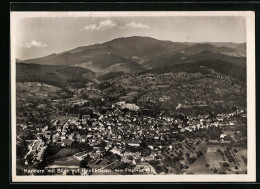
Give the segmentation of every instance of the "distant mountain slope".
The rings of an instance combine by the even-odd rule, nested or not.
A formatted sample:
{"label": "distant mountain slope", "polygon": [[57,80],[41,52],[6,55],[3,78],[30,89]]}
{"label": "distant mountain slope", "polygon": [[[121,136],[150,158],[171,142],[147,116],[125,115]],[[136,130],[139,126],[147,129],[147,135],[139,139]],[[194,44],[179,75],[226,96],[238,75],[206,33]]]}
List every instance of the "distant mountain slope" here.
{"label": "distant mountain slope", "polygon": [[106,54],[105,50],[101,49],[101,53],[99,50],[88,50],[81,52],[75,53],[67,52],[59,54],[53,54],[42,58],[25,60],[24,63],[31,63],[47,65],[73,65],[91,61],[92,62],[96,64],[96,66],[101,67],[106,67],[111,65],[115,63],[123,62],[127,62],[131,61],[127,59],[120,56],[116,54],[114,54],[107,52]]}
{"label": "distant mountain slope", "polygon": [[[121,72],[129,74],[133,73],[137,73],[146,69],[147,69],[171,66],[175,64],[181,64],[208,61],[213,61],[228,62],[245,68],[246,64],[246,58],[242,57],[245,53],[245,43],[238,44],[234,43],[183,43],[159,40],[148,37],[142,37],[134,36],[132,37],[118,38],[104,43],[80,47],[57,54],[53,54],[39,58],[20,61],[16,60],[19,62],[44,65],[67,66],[69,67],[74,66],[78,69],[84,68],[99,75],[100,76],[112,72]],[[37,74],[36,70],[33,74]],[[78,75],[82,75],[80,71]]]}
{"label": "distant mountain slope", "polygon": [[89,46],[81,47],[71,50],[70,52],[74,53],[78,52],[82,52],[88,49],[94,49],[101,48],[101,49],[109,47],[112,48],[117,51],[117,54],[121,54],[120,55],[129,59],[133,57],[134,56],[148,58],[152,58],[159,55],[166,53],[172,52],[188,47],[186,44],[177,42],[165,41],[154,39],[155,38],[146,37],[132,36],[134,37],[117,38],[115,39],[102,44],[98,44]]}
{"label": "distant mountain slope", "polygon": [[246,50],[246,43],[236,43],[220,42],[216,42],[214,43],[209,43],[209,44],[220,47],[224,47],[223,46],[235,49],[241,51],[245,52]]}
{"label": "distant mountain slope", "polygon": [[[240,43],[224,42],[205,42],[203,43],[199,43],[199,44],[206,45],[211,45],[216,47],[220,47],[224,48],[223,50],[227,48],[230,48],[234,50],[230,51],[231,50],[220,52],[227,55],[243,57],[246,57],[246,43]],[[191,46],[197,45],[198,43],[185,43],[186,45]]]}
{"label": "distant mountain slope", "polygon": [[143,65],[147,67],[154,68],[164,66],[170,66],[174,64],[187,63],[199,61],[214,60],[218,60],[226,62],[228,62],[244,67],[246,66],[246,59],[247,58],[230,56],[218,53],[214,53],[210,51],[204,51],[197,54],[191,55],[185,53],[171,54],[162,55],[150,60],[143,63]]}
{"label": "distant mountain slope", "polygon": [[125,74],[124,72],[112,72],[105,74],[98,77],[99,80],[102,81],[112,79],[114,79],[121,76]]}
{"label": "distant mountain slope", "polygon": [[86,68],[100,75],[106,74],[110,72],[117,72],[130,73],[134,73],[139,72],[145,70],[143,66],[134,62],[119,63],[115,63],[106,67],[101,67],[90,61],[89,62],[78,64],[72,65],[78,67]]}
{"label": "distant mountain slope", "polygon": [[210,69],[214,70],[216,72],[230,76],[238,79],[245,82],[246,80],[246,70],[244,67],[228,62],[226,62],[218,60],[209,60],[205,61],[198,61],[190,63],[172,64],[167,66],[163,66],[157,67],[140,73],[138,74],[152,73],[159,74],[171,72],[176,73],[181,72],[196,73],[194,72],[206,73],[210,73]]}
{"label": "distant mountain slope", "polygon": [[175,53],[185,53],[187,55],[192,55],[200,53],[204,51],[210,51],[214,53],[235,53],[236,51],[237,50],[227,47],[219,47],[209,44],[197,44],[190,46],[186,48],[176,51]]}
{"label": "distant mountain slope", "polygon": [[159,40],[148,37],[139,37],[135,36],[133,37],[121,38],[112,40],[112,41],[105,43],[105,45],[109,45],[114,47],[115,48],[120,50],[120,52],[124,54],[124,56],[128,57],[139,56],[139,57],[152,58],[165,53],[169,52],[173,52],[184,48],[188,46],[184,44],[176,42],[166,41]]}
{"label": "distant mountain slope", "polygon": [[95,77],[95,73],[87,69],[70,66],[66,66],[46,65],[31,64],[21,63],[17,63],[16,66],[16,81],[19,82],[40,82],[52,85],[54,86],[63,87],[67,86],[76,87],[84,86],[84,85],[87,81],[91,81]]}
{"label": "distant mountain slope", "polygon": [[176,43],[169,41],[162,41],[147,37],[129,37],[125,38],[118,38],[108,42],[101,44],[92,45],[83,47],[79,47],[62,53],[49,55],[44,57],[33,59],[24,60],[23,62],[27,63],[31,63],[49,65],[71,65],[78,64],[90,61],[96,64],[105,64],[105,66],[109,66],[115,63],[119,63],[132,61],[132,57],[141,57],[147,59],[155,57],[162,54],[173,52],[180,49],[187,47],[187,45],[180,43]]}

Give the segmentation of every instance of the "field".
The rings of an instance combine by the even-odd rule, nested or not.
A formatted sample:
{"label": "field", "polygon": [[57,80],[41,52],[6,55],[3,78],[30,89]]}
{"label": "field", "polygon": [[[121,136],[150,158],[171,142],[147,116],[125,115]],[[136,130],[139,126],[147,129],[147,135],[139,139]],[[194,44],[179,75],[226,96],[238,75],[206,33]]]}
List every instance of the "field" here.
{"label": "field", "polygon": [[190,165],[186,172],[189,173],[204,174],[208,174],[210,172],[208,167],[206,167],[206,158],[205,154],[207,153],[207,147],[206,143],[201,143],[200,145],[199,143],[198,150],[200,151],[204,154],[203,155],[196,159],[196,161]]}
{"label": "field", "polygon": [[206,143],[202,143],[198,146],[198,150],[200,150],[203,154],[203,155],[197,158],[196,161],[189,166],[189,169],[187,169],[187,173],[206,174],[210,173],[211,170],[215,168],[218,169],[222,168],[221,167],[221,163],[223,163],[223,159],[221,155],[217,150],[219,149],[219,146],[215,146],[207,145]]}
{"label": "field", "polygon": [[81,162],[72,156],[68,156],[70,157],[62,157],[55,160],[51,165],[51,167],[59,166],[66,167],[77,167],[79,166],[79,162]]}
{"label": "field", "polygon": [[59,125],[63,125],[68,121],[69,117],[67,116],[59,116],[55,118],[60,121]]}
{"label": "field", "polygon": [[219,162],[223,161],[222,157],[221,156],[218,152],[209,152],[205,154],[206,163],[210,165],[208,166],[211,168],[220,168]]}
{"label": "field", "polygon": [[[247,168],[247,150],[244,148],[235,148],[238,152],[234,153],[235,159],[237,160],[237,164],[240,166],[236,166],[239,168],[235,171],[245,171]],[[234,148],[232,149],[233,151],[234,149]]]}
{"label": "field", "polygon": [[207,168],[205,164],[206,160],[205,155],[203,155],[197,159],[194,163],[189,166],[189,169],[187,169],[187,173],[205,174],[208,174],[209,173],[209,169],[208,166]]}
{"label": "field", "polygon": [[20,98],[33,98],[46,99],[50,97],[59,97],[61,90],[61,88],[56,87],[49,85],[44,84],[36,82],[18,82],[16,83],[17,97]]}
{"label": "field", "polygon": [[56,158],[60,158],[64,157],[69,156],[78,152],[78,149],[64,148],[60,150],[52,157]]}

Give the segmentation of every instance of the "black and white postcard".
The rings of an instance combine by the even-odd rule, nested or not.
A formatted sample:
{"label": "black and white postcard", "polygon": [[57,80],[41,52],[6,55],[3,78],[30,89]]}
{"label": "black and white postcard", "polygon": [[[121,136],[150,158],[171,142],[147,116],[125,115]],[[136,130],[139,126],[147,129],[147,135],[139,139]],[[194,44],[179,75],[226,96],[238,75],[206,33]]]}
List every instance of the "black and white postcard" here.
{"label": "black and white postcard", "polygon": [[12,162],[12,182],[242,182],[256,181],[255,137],[255,23],[254,12],[245,11],[171,12],[11,12],[11,60]]}

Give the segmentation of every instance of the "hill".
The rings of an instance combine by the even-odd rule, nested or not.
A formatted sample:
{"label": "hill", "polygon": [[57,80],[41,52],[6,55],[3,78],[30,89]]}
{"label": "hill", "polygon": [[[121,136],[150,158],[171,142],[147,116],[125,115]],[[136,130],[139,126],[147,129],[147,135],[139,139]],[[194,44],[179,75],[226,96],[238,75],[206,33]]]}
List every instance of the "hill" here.
{"label": "hill", "polygon": [[101,81],[110,80],[111,79],[112,80],[117,78],[125,74],[123,73],[125,72],[112,72],[105,74],[98,77],[99,80]]}
{"label": "hill", "polygon": [[223,47],[223,46],[235,49],[238,51],[245,52],[246,50],[246,43],[234,43],[220,42],[217,42],[213,43],[208,43],[213,45],[215,46],[222,47]]}
{"label": "hill", "polygon": [[154,68],[164,66],[170,66],[174,64],[187,63],[195,62],[198,61],[217,60],[221,61],[228,62],[235,64],[239,66],[244,67],[246,66],[246,58],[241,57],[237,57],[225,55],[220,53],[216,53],[209,51],[204,51],[197,54],[193,54],[191,55],[184,53],[173,54],[168,54],[162,55],[150,60],[143,63],[143,65],[147,67]]}
{"label": "hill", "polygon": [[223,47],[225,46],[220,47],[214,46],[210,44],[196,44],[191,46],[190,46],[186,48],[176,51],[175,53],[183,53],[187,55],[192,55],[200,53],[204,51],[209,51],[215,53],[235,53],[236,51],[237,50],[227,47]]}
{"label": "hill", "polygon": [[[246,43],[241,43],[223,42],[202,42],[204,43],[199,43],[199,44],[207,46],[208,45],[222,48],[223,49],[218,52],[220,52],[227,55],[242,57],[246,57]],[[184,43],[189,46],[193,46],[197,44],[195,43]],[[234,50],[229,50],[232,49]],[[207,50],[209,50],[208,48]]]}
{"label": "hill", "polygon": [[205,61],[199,61],[190,63],[186,63],[176,64],[164,66],[157,67],[140,73],[141,74],[152,73],[159,74],[171,72],[176,73],[180,72],[195,73],[197,72],[205,74],[210,73],[212,69],[213,70],[218,73],[224,74],[228,76],[232,77],[244,82],[246,81],[246,70],[245,68],[229,62],[225,62],[220,60],[209,60]]}
{"label": "hill", "polygon": [[16,81],[19,82],[40,82],[51,85],[63,88],[67,86],[76,88],[79,87],[84,86],[86,82],[91,81],[94,77],[95,79],[95,73],[87,69],[70,66],[65,66],[47,65],[31,64],[21,63],[17,63],[16,66]]}

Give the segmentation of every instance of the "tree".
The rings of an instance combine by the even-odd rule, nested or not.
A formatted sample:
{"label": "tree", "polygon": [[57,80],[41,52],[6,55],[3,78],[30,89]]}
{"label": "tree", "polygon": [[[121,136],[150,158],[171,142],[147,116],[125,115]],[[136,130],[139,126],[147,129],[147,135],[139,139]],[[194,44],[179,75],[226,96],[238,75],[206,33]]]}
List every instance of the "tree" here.
{"label": "tree", "polygon": [[145,148],[147,148],[146,142],[144,141],[142,141],[140,145],[140,147]]}
{"label": "tree", "polygon": [[80,98],[87,100],[89,99],[89,97],[86,93],[82,93],[80,96]]}
{"label": "tree", "polygon": [[181,162],[179,167],[181,171],[184,167],[183,164],[182,165]]}
{"label": "tree", "polygon": [[227,173],[223,170],[219,170],[219,172],[217,173],[221,174],[225,174]]}
{"label": "tree", "polygon": [[226,162],[224,162],[223,165],[223,167],[229,167],[229,164]]}
{"label": "tree", "polygon": [[188,161],[190,165],[191,164],[196,160],[196,157],[188,157]]}
{"label": "tree", "polygon": [[217,173],[218,170],[215,168],[213,170],[214,173]]}
{"label": "tree", "polygon": [[33,160],[33,156],[34,155],[30,154],[26,157],[26,159],[28,162],[28,164],[31,164]]}
{"label": "tree", "polygon": [[88,165],[88,163],[91,159],[89,155],[85,156],[83,160],[80,161],[79,166],[81,168],[88,168],[87,163]]}
{"label": "tree", "polygon": [[81,160],[79,164],[79,167],[82,168],[86,168],[86,161],[85,160]]}
{"label": "tree", "polygon": [[21,142],[17,144],[17,150],[16,148],[17,152],[17,157],[19,158],[23,158],[26,154],[28,150],[27,149],[27,144],[25,140],[22,140]]}
{"label": "tree", "polygon": [[204,154],[200,151],[197,151],[196,153],[197,157],[199,157]]}
{"label": "tree", "polygon": [[231,146],[227,146],[226,149],[227,151],[231,150]]}
{"label": "tree", "polygon": [[37,164],[37,169],[44,170],[47,166],[48,165],[46,161],[45,160],[44,158],[42,161]]}

